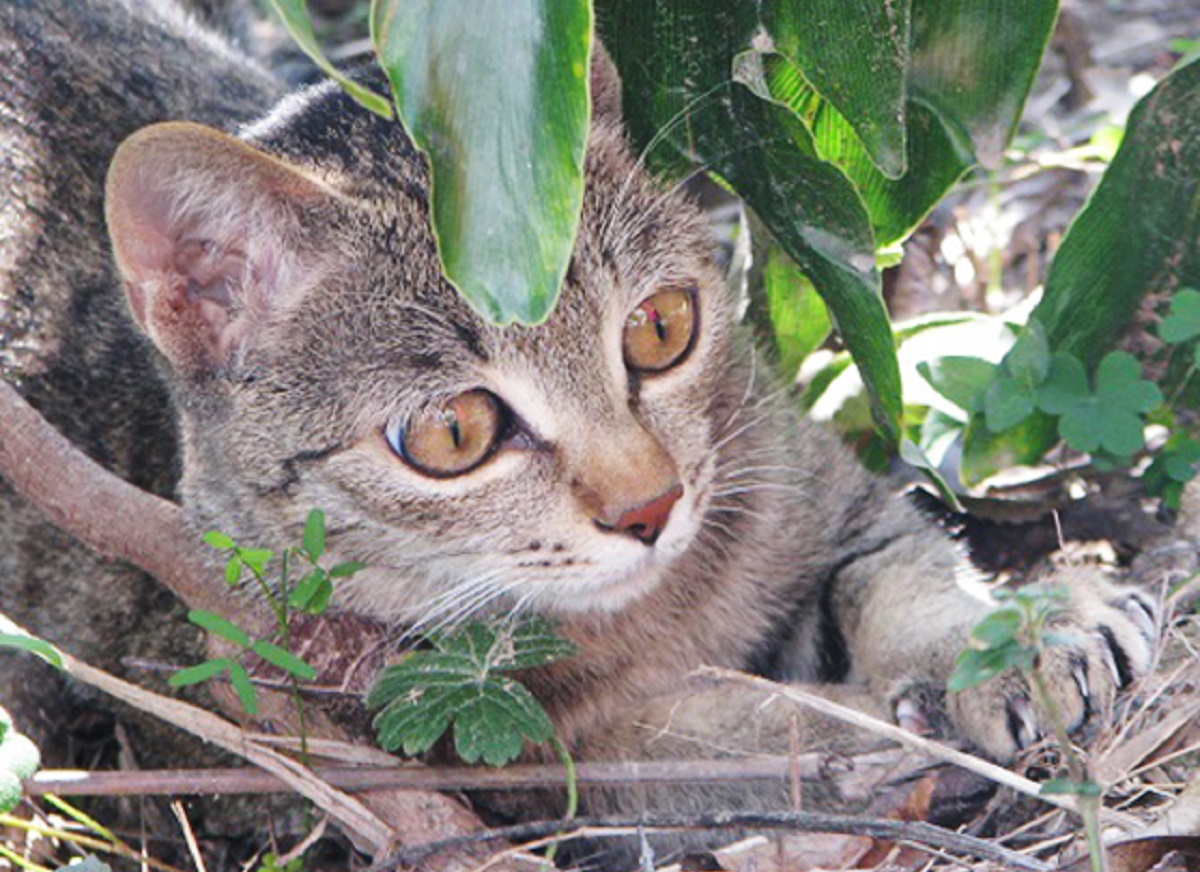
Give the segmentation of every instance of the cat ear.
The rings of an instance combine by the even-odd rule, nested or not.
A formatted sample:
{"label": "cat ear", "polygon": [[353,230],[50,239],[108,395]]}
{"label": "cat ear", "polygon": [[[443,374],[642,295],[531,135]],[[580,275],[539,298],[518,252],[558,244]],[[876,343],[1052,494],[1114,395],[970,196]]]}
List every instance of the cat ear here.
{"label": "cat ear", "polygon": [[146,127],[125,141],[114,156],[106,183],[106,218],[114,252],[133,316],[178,371],[192,376],[214,371],[228,365],[250,340],[254,328],[311,282],[312,256],[299,244],[300,214],[306,207],[335,195],[326,185],[299,169],[227,135],[198,124],[172,122]]}
{"label": "cat ear", "polygon": [[622,84],[616,67],[607,51],[598,39],[594,39],[590,72],[590,87],[593,111],[593,117],[606,117],[620,122],[622,109]]}

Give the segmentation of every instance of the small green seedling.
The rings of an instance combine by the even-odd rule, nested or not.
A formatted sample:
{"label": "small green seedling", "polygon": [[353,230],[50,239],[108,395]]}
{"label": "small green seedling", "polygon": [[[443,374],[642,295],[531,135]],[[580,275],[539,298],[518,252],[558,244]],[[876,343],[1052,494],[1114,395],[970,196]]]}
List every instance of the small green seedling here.
{"label": "small green seedling", "polygon": [[[247,575],[257,585],[276,617],[275,635],[280,644],[267,639],[252,640],[246,631],[222,617],[211,612],[200,610],[189,611],[188,619],[206,631],[240,648],[243,654],[252,653],[284,671],[293,686],[294,696],[299,705],[297,680],[312,681],[316,676],[315,669],[288,650],[289,618],[292,610],[314,615],[324,614],[333,592],[333,579],[350,577],[363,567],[358,562],[343,562],[326,569],[319,563],[325,552],[326,531],[324,513],[316,509],[308,513],[301,546],[287,549],[278,557],[278,581],[271,579],[271,570],[278,555],[271,550],[241,547],[227,534],[215,531],[205,534],[204,541],[213,548],[227,553],[224,577],[229,587],[237,587]],[[168,682],[175,687],[195,684],[226,674],[246,714],[258,714],[258,702],[256,689],[240,657],[214,658],[176,672]],[[291,567],[298,562],[308,568],[295,586],[290,583]]]}

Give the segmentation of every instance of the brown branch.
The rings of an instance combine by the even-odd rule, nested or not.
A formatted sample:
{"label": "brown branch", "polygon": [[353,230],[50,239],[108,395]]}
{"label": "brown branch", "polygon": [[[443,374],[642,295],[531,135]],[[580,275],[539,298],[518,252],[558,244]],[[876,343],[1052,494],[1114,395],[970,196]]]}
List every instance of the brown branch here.
{"label": "brown branch", "polygon": [[[291,789],[271,773],[251,768],[119,771],[90,773],[71,770],[42,770],[26,786],[32,795],[182,795],[275,793]],[[806,779],[829,778],[827,754],[809,753],[800,755],[731,759],[690,759],[630,762],[577,763],[577,780],[580,786],[723,783],[787,778],[795,764]],[[355,792],[381,789],[457,791],[463,790],[561,788],[566,784],[565,768],[558,765],[517,764],[501,768],[481,767],[438,767],[395,765],[386,768],[355,766],[315,766],[316,777],[341,790]],[[897,752],[884,752],[853,758],[855,771],[875,763],[895,771]]]}
{"label": "brown branch", "polygon": [[154,576],[190,607],[221,611],[220,590],[206,582],[211,577],[198,546],[189,550],[182,512],[178,505],[146,492],[107,472],[48,424],[8,383],[0,379],[0,474],[23,497],[41,509],[52,523],[104,556],[130,562]]}
{"label": "brown branch", "polygon": [[[707,814],[671,813],[650,813],[628,818],[581,818],[571,821],[572,830],[561,837],[563,841],[574,838],[624,834],[657,829],[706,829],[785,830],[799,832],[849,834],[908,843],[1002,864],[1009,868],[1031,872],[1048,872],[1054,867],[1050,864],[991,842],[926,823],[819,813],[785,812],[723,813]],[[478,841],[481,835],[472,835],[402,850],[373,866],[367,872],[382,872],[400,867],[418,867],[427,856]],[[555,835],[563,830],[563,820],[513,825],[492,830],[489,835],[512,841],[522,841]]]}
{"label": "brown branch", "polygon": [[[200,545],[187,533],[180,507],[126,483],[88,458],[45,421],[9,384],[0,379],[0,475],[23,497],[41,509],[52,523],[104,556],[128,561],[154,576],[190,607],[207,609],[245,622],[245,602],[231,600],[205,567]],[[180,727],[203,725],[201,737],[213,741],[267,769],[306,792],[324,810],[344,823],[357,820],[360,847],[369,852],[384,851],[388,845],[421,843],[481,830],[483,824],[464,806],[441,794],[422,792],[376,792],[359,801],[313,784],[316,779],[299,764],[260,746],[252,750],[241,731],[212,714],[197,709]],[[297,639],[303,657],[334,669],[352,653],[338,648],[353,629],[364,646],[370,641],[350,615],[339,621],[315,622],[306,637]],[[71,674],[108,691],[118,679],[73,660],[79,666]],[[432,858],[424,867],[429,872],[462,868],[470,862],[469,852]],[[265,712],[287,713],[289,704],[284,694],[264,693],[259,699]],[[346,732],[323,720],[311,733],[315,737],[350,739]],[[129,684],[133,692],[123,698],[144,710],[153,694]]]}

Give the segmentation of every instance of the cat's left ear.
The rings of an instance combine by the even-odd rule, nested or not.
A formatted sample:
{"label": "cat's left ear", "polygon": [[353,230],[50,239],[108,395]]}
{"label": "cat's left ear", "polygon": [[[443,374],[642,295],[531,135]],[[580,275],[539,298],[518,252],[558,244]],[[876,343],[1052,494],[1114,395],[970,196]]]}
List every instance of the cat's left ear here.
{"label": "cat's left ear", "polygon": [[254,339],[255,331],[276,311],[292,302],[319,274],[317,255],[304,245],[304,215],[337,195],[314,175],[223,133],[197,124],[173,122],[149,126],[125,140],[113,158],[106,184],[106,217],[114,252],[132,314],[177,371],[191,378],[226,369]]}

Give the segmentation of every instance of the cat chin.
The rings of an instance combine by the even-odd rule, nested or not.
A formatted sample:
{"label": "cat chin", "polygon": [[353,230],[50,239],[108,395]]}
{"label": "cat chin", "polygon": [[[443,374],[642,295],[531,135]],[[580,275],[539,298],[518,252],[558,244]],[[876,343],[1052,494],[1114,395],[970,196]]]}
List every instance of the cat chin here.
{"label": "cat chin", "polygon": [[565,584],[552,588],[548,586],[522,592],[528,605],[536,611],[549,615],[577,615],[585,613],[597,613],[610,614],[618,612],[648,594],[659,586],[664,574],[660,566],[652,566],[644,570],[632,573],[620,580]]}

